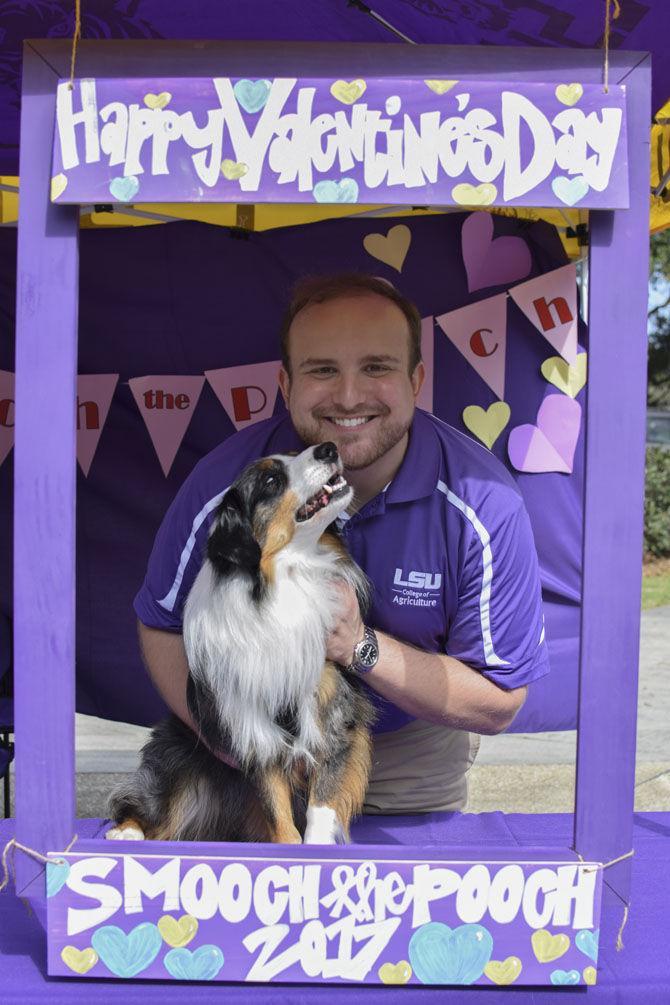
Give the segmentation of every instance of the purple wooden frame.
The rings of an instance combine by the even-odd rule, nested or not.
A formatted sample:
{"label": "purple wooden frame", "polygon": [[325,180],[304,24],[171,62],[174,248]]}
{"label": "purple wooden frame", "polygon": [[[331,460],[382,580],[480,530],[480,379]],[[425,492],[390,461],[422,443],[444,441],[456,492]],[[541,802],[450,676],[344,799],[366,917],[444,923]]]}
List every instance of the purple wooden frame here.
{"label": "purple wooden frame", "polygon": [[[40,851],[63,850],[76,832],[74,754],[75,634],[75,384],[77,364],[78,208],[48,203],[56,81],[70,72],[70,41],[41,40],[25,42],[22,97],[17,315],[15,467],[15,648],[17,783],[17,840]],[[590,333],[578,749],[574,847],[584,858],[605,862],[629,852],[632,838],[644,479],[650,86],[650,55],[617,51],[610,54],[610,81],[626,83],[631,209],[591,213],[589,329]],[[228,75],[255,77],[286,73],[359,77],[366,74],[485,79],[597,83],[602,80],[602,52],[590,50],[385,45],[91,41],[79,44],[76,76],[183,76]],[[43,897],[42,867],[22,856],[17,862],[17,890],[23,895]],[[622,898],[628,899],[630,859],[605,873],[605,880]],[[104,850],[105,842],[87,842],[86,851]]]}

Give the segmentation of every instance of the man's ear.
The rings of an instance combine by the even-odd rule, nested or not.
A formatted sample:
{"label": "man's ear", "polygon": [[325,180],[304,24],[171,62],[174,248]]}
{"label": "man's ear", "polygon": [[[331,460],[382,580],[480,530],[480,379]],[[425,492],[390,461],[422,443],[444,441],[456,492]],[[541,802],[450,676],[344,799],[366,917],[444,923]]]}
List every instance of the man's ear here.
{"label": "man's ear", "polygon": [[284,403],[288,409],[289,404],[290,384],[290,376],[286,369],[282,366],[279,371],[278,380],[280,389]]}
{"label": "man's ear", "polygon": [[234,487],[227,492],[218,510],[214,529],[210,535],[207,546],[207,554],[210,561],[218,572],[224,575],[228,575],[236,571],[246,572],[255,583],[259,580],[260,572],[261,549],[253,534],[252,527],[241,496]]}
{"label": "man's ear", "polygon": [[424,383],[426,374],[424,362],[419,362],[411,375],[411,382],[415,400],[418,396]]}

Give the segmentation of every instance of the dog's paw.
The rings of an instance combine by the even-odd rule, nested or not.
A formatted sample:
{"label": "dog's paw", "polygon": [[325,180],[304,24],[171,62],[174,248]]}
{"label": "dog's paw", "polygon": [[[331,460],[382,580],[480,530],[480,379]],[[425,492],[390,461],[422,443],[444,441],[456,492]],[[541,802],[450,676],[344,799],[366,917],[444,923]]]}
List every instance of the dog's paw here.
{"label": "dog's paw", "polygon": [[307,825],[304,837],[304,844],[324,845],[346,844],[346,837],[341,823],[333,809],[327,806],[309,806],[307,812]]}
{"label": "dog's paw", "polygon": [[112,840],[144,840],[145,836],[143,832],[139,827],[133,826],[120,826],[112,828],[106,832],[105,839]]}

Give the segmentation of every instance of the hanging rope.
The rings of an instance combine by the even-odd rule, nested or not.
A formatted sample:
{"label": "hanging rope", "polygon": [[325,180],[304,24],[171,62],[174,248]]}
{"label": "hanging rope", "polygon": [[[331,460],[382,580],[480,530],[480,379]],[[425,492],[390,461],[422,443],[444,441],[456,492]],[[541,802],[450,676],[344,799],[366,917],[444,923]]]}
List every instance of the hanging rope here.
{"label": "hanging rope", "polygon": [[[616,946],[616,951],[621,951],[624,947],[622,937],[629,915],[629,910],[630,906],[620,895],[613,891],[623,904],[624,908],[623,918],[617,935]],[[602,869],[603,871],[620,862],[633,857],[635,849],[631,849],[630,851],[606,863],[597,865],[593,868],[588,868],[583,871],[587,872],[593,872]],[[585,861],[582,855],[575,850],[574,852],[582,863]]]}
{"label": "hanging rope", "polygon": [[[17,842],[15,838],[11,838],[5,846],[2,855],[3,878],[0,882],[0,893],[4,890],[8,883],[11,876],[15,884],[15,873],[14,858],[16,849],[22,851],[37,860],[46,863],[63,864],[66,860],[45,856],[40,852]],[[63,853],[67,853],[77,840],[77,835],[74,836]],[[11,862],[9,858],[10,851],[12,854]]]}
{"label": "hanging rope", "polygon": [[[610,30],[611,20],[616,20],[620,15],[621,10],[619,0],[605,0],[605,22],[604,45],[604,90],[607,94],[609,90],[609,52]],[[613,15],[610,12],[612,2],[614,5]]]}
{"label": "hanging rope", "polygon": [[81,38],[81,0],[75,0],[75,28],[72,42],[70,75],[69,90],[73,90],[73,83],[75,71],[75,64],[78,44]]}

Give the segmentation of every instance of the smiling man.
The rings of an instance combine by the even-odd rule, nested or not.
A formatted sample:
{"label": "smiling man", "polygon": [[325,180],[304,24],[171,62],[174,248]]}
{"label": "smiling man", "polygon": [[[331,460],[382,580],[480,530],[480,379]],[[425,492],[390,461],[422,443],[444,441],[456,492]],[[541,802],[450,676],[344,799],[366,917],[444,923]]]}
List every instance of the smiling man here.
{"label": "smiling man", "polygon": [[154,683],[174,712],[190,723],[185,697],[187,666],[181,635],[181,608],[202,561],[210,516],[231,481],[255,458],[329,440],[336,444],[355,494],[352,507],[339,524],[344,541],[373,584],[372,606],[364,625],[352,590],[342,589],[341,616],[328,642],[328,658],[364,676],[378,707],[372,777],[365,808],[370,812],[420,812],[463,809],[467,798],[466,775],[476,753],[479,734],[494,734],[507,728],[524,701],[527,686],[548,672],[536,552],[521,495],[509,473],[488,450],[414,406],[425,376],[420,354],[420,318],[416,308],[383,279],[355,274],[306,280],[296,290],[281,329],[282,367],[278,380],[289,414],[261,422],[229,438],[198,464],[176,497],[158,533],[144,584],[135,601],[143,654]]}

